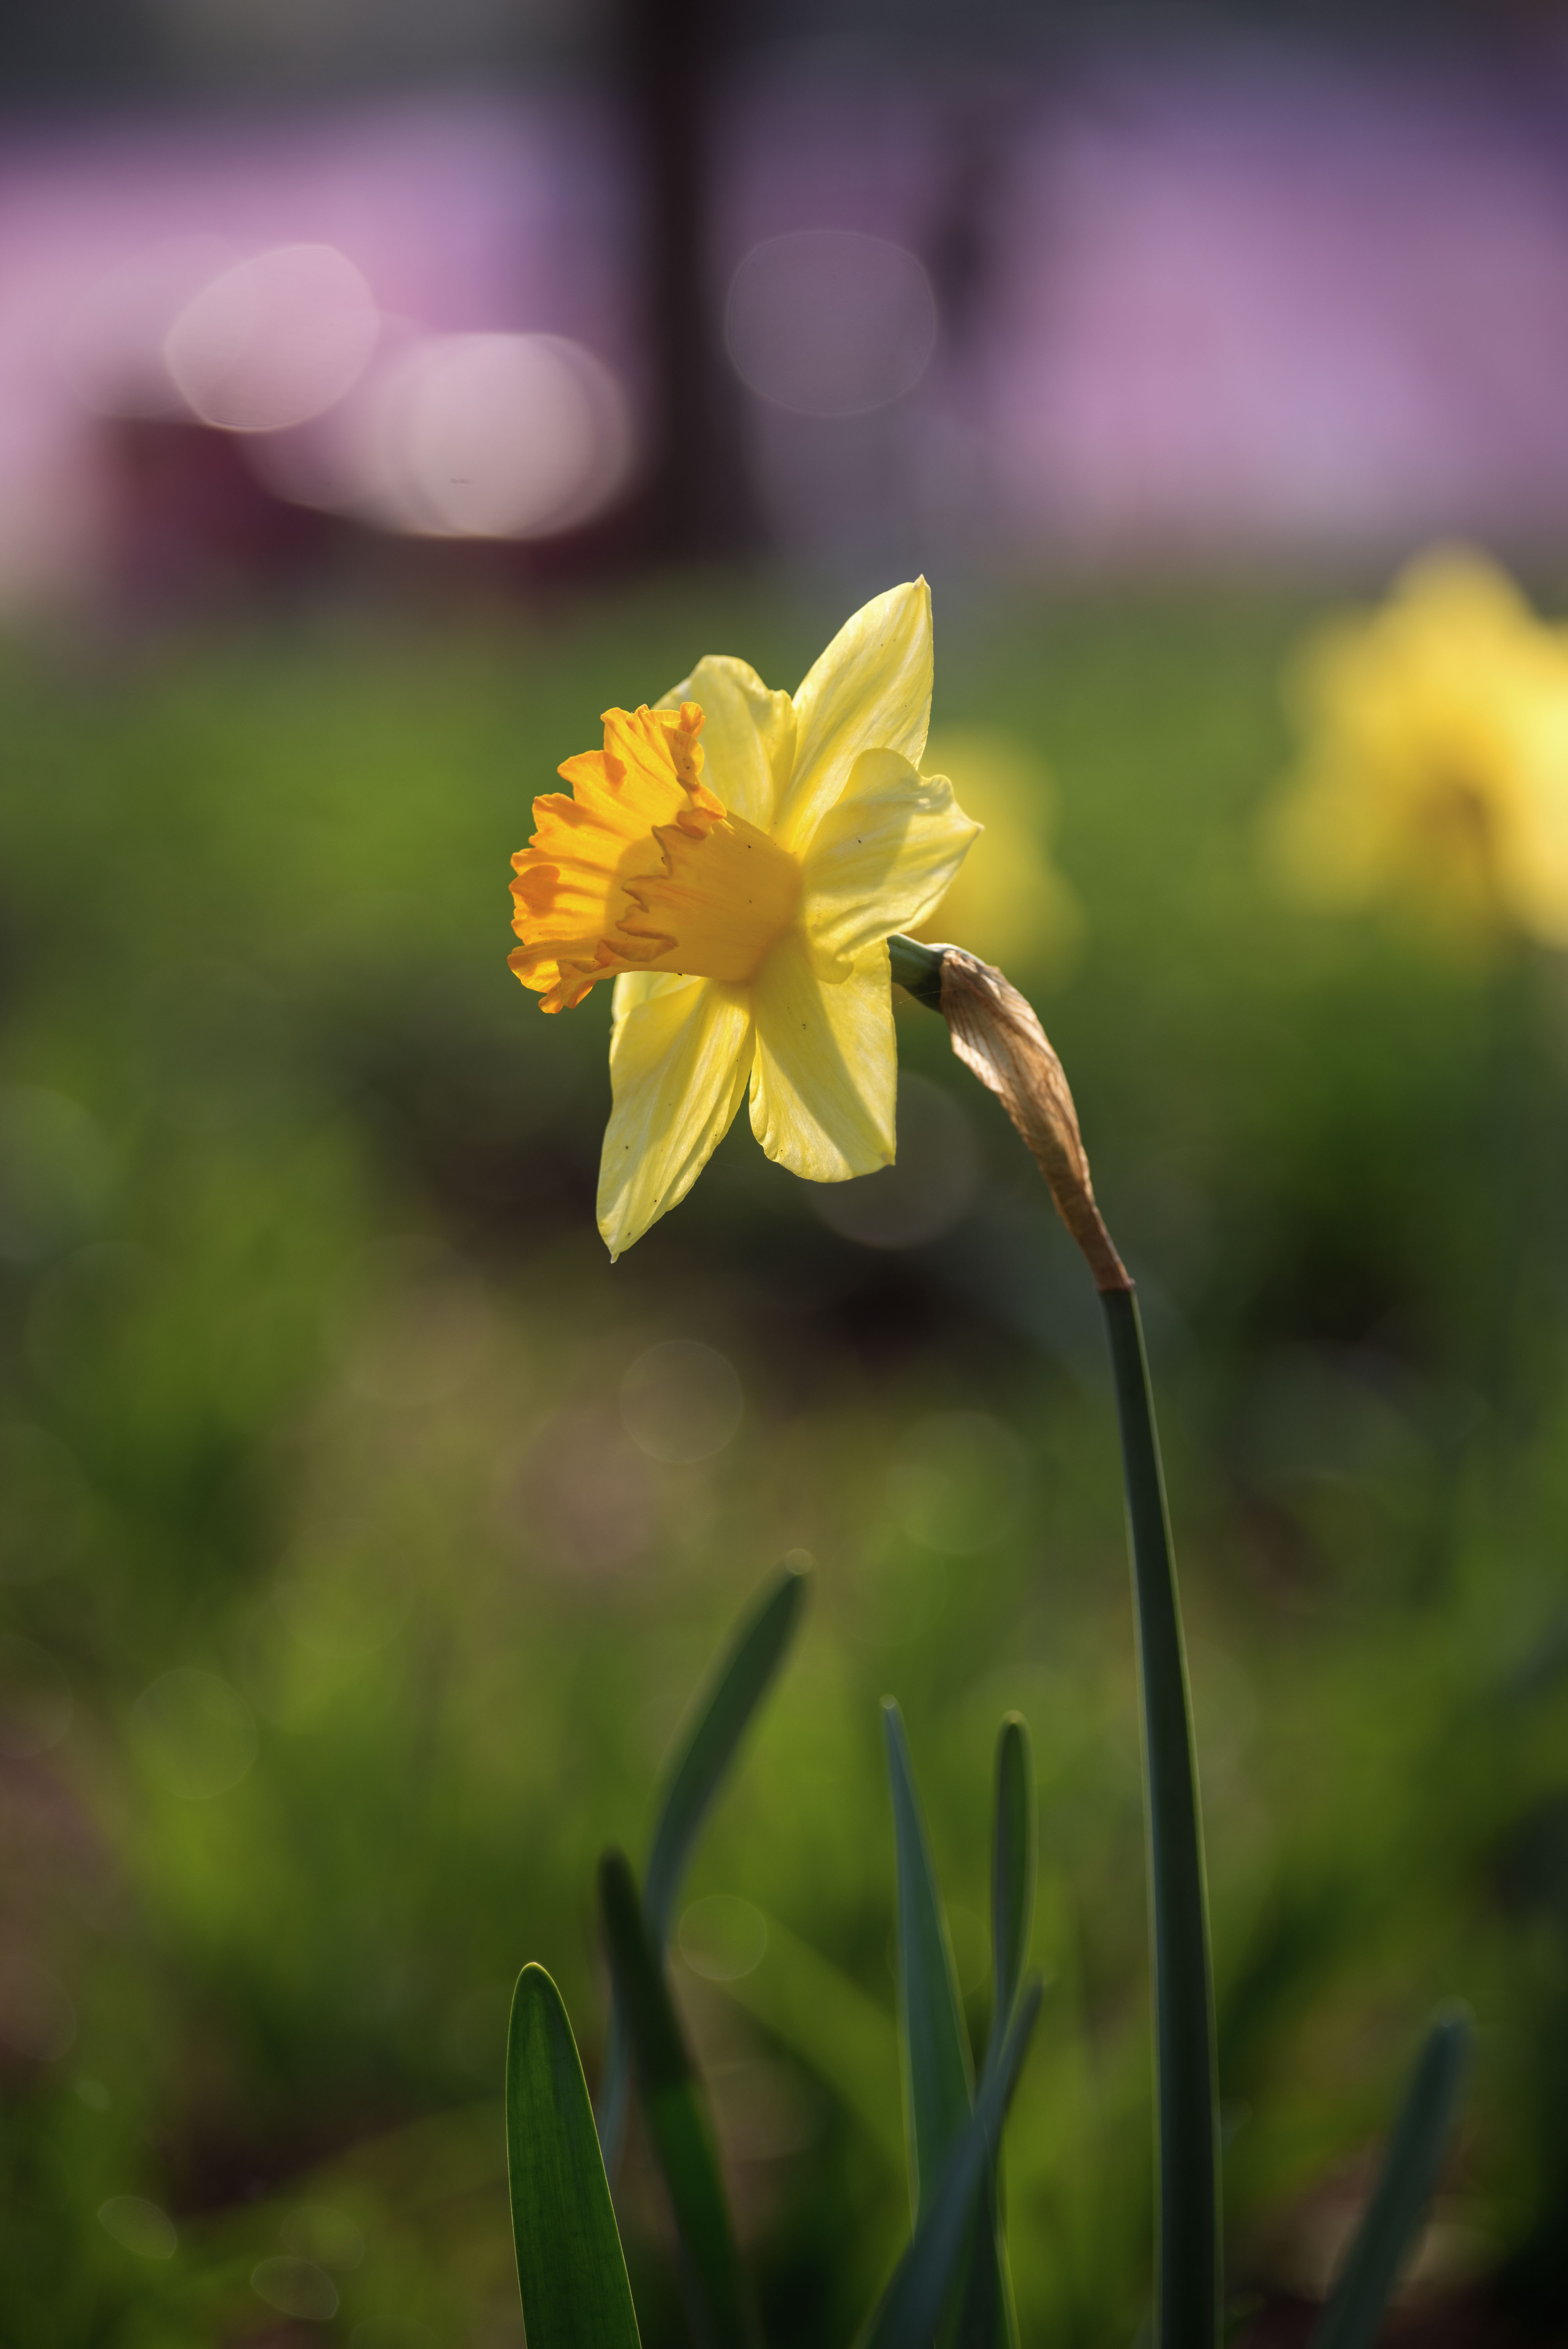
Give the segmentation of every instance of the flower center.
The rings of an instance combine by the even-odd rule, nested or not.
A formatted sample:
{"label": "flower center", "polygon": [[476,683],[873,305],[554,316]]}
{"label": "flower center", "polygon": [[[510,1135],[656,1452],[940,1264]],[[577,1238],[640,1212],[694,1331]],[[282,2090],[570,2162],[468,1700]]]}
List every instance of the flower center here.
{"label": "flower center", "polygon": [[741,984],[754,975],[769,946],[794,922],[802,889],[799,863],[759,829],[728,812],[703,778],[702,709],[689,701],[677,711],[606,711],[603,750],[566,761],[561,771],[574,793],[545,796],[533,803],[537,829],[528,848],[513,858],[514,928],[523,943],[509,959],[521,980],[542,994],[545,1011],[579,1003],[599,978],[624,970],[666,971]]}
{"label": "flower center", "polygon": [[667,857],[667,873],[625,882],[626,892],[642,915],[626,916],[620,926],[624,936],[668,940],[645,967],[738,983],[750,979],[769,947],[793,922],[802,892],[799,862],[746,820],[727,814],[696,837],[679,821],[655,833]]}

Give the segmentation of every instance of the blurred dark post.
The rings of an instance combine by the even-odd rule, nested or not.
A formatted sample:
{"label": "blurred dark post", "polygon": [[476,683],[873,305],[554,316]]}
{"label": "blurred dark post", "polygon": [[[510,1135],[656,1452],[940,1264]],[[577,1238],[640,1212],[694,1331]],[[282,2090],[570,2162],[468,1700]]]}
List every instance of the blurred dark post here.
{"label": "blurred dark post", "polygon": [[652,438],[644,522],[645,553],[658,560],[733,556],[756,544],[758,534],[743,450],[738,388],[724,354],[710,235],[714,209],[716,116],[735,38],[738,0],[624,0],[626,89],[638,170],[637,200],[641,234],[640,275],[653,378]]}

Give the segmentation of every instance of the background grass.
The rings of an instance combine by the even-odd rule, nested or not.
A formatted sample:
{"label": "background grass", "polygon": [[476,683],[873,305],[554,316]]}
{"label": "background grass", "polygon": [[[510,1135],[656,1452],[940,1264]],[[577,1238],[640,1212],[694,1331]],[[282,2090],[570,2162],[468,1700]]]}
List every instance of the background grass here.
{"label": "background grass", "polygon": [[[0,2339],[63,2346],[344,2338],[366,2349],[519,2343],[499,2094],[507,1996],[526,1958],[557,1976],[593,2074],[605,2005],[592,1924],[592,1861],[606,1841],[643,1847],[658,1764],[708,1658],[765,1572],[793,1548],[818,1567],[800,1645],[696,1860],[691,1896],[734,1895],[786,1929],[730,1987],[676,1968],[714,2089],[771,2343],[848,2339],[905,2225],[891,2057],[893,1864],[876,1700],[903,1704],[977,2035],[984,2031],[989,1755],[1005,1709],[1026,1713],[1039,1768],[1043,2012],[1008,2135],[1010,2242],[1026,2339],[1125,2344],[1148,2304],[1150,2134],[1143,1869],[1130,1627],[1112,1407],[1093,1295],[1013,1133],[913,1008],[899,1032],[924,1126],[977,1166],[964,1216],[916,1247],[859,1246],[738,1128],[688,1202],[612,1270],[592,1225],[608,1004],[545,1021],[507,972],[507,861],[559,759],[592,742],[600,709],[655,695],[711,647],[793,682],[841,615],[722,583],[460,626],[341,615],[146,645],[10,647],[1,665],[0,1522],[5,1719]],[[1017,964],[1071,1072],[1107,1216],[1140,1283],[1160,1394],[1190,1629],[1212,1884],[1234,2288],[1313,2287],[1437,1996],[1469,1998],[1481,2024],[1472,2111],[1427,2254],[1435,2290],[1479,2272],[1542,2321],[1563,2309],[1568,2217],[1568,1752],[1562,971],[1539,958],[1456,959],[1393,923],[1299,913],[1264,874],[1258,822],[1287,755],[1275,680],[1305,598],[1243,591],[939,601],[938,720],[1016,732],[1054,772],[1057,854],[1087,917],[1077,969]],[[649,1457],[622,1419],[626,1371],[670,1339],[716,1349],[738,1374],[745,1407],[733,1440],[696,1464]],[[656,2195],[635,2143],[622,2199],[645,2340],[683,2338]],[[859,2108],[778,2023],[797,1940],[837,1970],[809,1991],[820,2030],[855,2042]],[[335,2279],[336,2316],[300,2308],[302,2261]],[[179,2249],[152,2243],[124,2196],[171,2214]]]}

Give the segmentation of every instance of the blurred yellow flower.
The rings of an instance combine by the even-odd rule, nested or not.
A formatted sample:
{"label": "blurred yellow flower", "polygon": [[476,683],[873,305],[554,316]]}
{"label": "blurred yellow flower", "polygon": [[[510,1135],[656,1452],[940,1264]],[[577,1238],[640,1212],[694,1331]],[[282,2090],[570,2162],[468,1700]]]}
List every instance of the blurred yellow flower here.
{"label": "blurred yellow flower", "polygon": [[1455,548],[1430,553],[1407,568],[1380,610],[1328,623],[1304,644],[1289,684],[1304,744],[1288,792],[1271,817],[1269,845],[1281,873],[1302,894],[1325,904],[1353,905],[1399,897],[1450,935],[1475,940],[1511,930],[1553,946],[1568,946],[1568,635],[1538,620],[1507,576],[1479,554]]}
{"label": "blurred yellow flower", "polygon": [[769,689],[743,660],[709,655],[655,708],[605,712],[603,750],[569,759],[559,771],[573,791],[536,800],[533,840],[515,858],[513,969],[550,1011],[578,1005],[600,978],[614,977],[611,1113],[601,1164],[598,1225],[614,1257],[685,1196],[749,1092],[752,1128],[767,1154],[805,1178],[831,1183],[872,1171],[893,1159],[896,1065],[887,936],[922,919],[946,888],[977,828],[959,809],[945,778],[921,774],[934,674],[930,594],[923,579],[878,596],[847,623],[793,695]]}
{"label": "blurred yellow flower", "polygon": [[930,739],[926,756],[949,780],[984,831],[945,895],[913,935],[929,941],[954,941],[991,963],[1034,968],[1058,978],[1073,967],[1081,947],[1085,923],[1077,898],[1052,862],[1047,850],[1053,800],[1049,773],[1025,742],[1002,730],[978,729],[945,730]]}

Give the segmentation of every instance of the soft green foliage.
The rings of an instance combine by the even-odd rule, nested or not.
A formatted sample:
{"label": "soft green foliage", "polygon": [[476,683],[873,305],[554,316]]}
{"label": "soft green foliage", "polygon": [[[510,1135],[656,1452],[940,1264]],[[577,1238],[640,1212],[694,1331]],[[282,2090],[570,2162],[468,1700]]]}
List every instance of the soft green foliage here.
{"label": "soft green foliage", "polygon": [[1433,2023],[1392,2137],[1384,2169],[1323,2319],[1314,2334],[1313,2349],[1372,2349],[1401,2267],[1425,2217],[1456,2120],[1471,2052],[1472,2033],[1469,2013],[1460,2008],[1439,2014]]}
{"label": "soft green foliage", "polygon": [[559,1992],[545,1970],[531,1963],[520,1975],[511,2016],[506,2068],[506,2109],[510,2192],[521,2289],[530,2349],[638,2349],[639,2337],[607,2183],[578,2053]]}
{"label": "soft green foliage", "polygon": [[[909,1724],[972,2046],[985,2045],[989,1849],[975,1790],[1004,1713],[1030,1721],[1041,1838],[1033,1962],[1050,1978],[1007,2128],[1006,2217],[1024,2339],[1127,2349],[1150,2297],[1150,2079],[1138,1716],[1113,1402],[1093,1299],[999,1111],[960,1081],[928,1011],[901,1015],[900,1055],[970,1203],[960,1223],[903,1249],[860,1245],[738,1132],[686,1204],[611,1270],[591,1226],[608,1007],[543,1019],[506,971],[506,856],[600,708],[657,694],[709,647],[798,676],[837,619],[723,585],[447,622],[341,613],[181,642],[8,648],[0,663],[0,1053],[5,1163],[45,1176],[0,1271],[0,1536],[7,1717],[36,1723],[38,1751],[6,1763],[7,1933],[75,2012],[33,2006],[35,2055],[7,2057],[0,2129],[0,2333],[77,2349],[193,2349],[289,2322],[251,2283],[263,2260],[302,2257],[331,2277],[342,2335],[397,2319],[409,2349],[519,2349],[502,2111],[506,2005],[522,1957],[549,1966],[600,2079],[606,2016],[587,1885],[607,1843],[640,1852],[690,1692],[761,1578],[797,1547],[816,1559],[810,1617],[695,1855],[670,1974],[712,2096],[740,2239],[772,2349],[851,2338],[898,2257],[907,2224],[890,1951],[896,1905],[877,1701],[892,1689]],[[1462,967],[1386,924],[1301,914],[1259,873],[1255,828],[1286,751],[1274,679],[1309,598],[1249,588],[967,601],[938,585],[938,717],[1024,734],[1056,779],[1056,852],[1087,916],[1082,963],[1054,980],[1016,966],[1071,1073],[1106,1214],[1140,1282],[1181,1552],[1212,1903],[1230,2271],[1239,2286],[1321,2292],[1332,2279],[1304,2210],[1387,2130],[1416,2015],[1452,1992],[1487,2023],[1444,2251],[1502,2271],[1516,2306],[1562,2306],[1568,2084],[1568,1644],[1560,1533],[1568,1502],[1563,1069],[1555,966]],[[739,1375],[746,1413],[722,1451],[671,1463],[626,1433],[621,1381],[646,1348],[673,1338],[717,1348]],[[621,2231],[647,2349],[686,2337],[655,2184],[634,2157],[622,2183]],[[171,2214],[172,2258],[131,2250],[97,2215],[129,2196]],[[238,1701],[181,1711],[159,1682],[194,1669]],[[358,2230],[357,2261],[311,2231],[324,2205]]]}
{"label": "soft green foliage", "polygon": [[[1017,2343],[996,2194],[1000,2129],[1044,1991],[1036,1975],[1019,1995],[1018,1963],[1031,1928],[1036,1856],[1026,1726],[1009,1714],[998,1742],[993,1843],[994,2008],[988,2056],[976,2097],[962,2026],[947,1927],[898,1706],[883,1704],[898,1865],[900,2025],[913,2208],[913,2238],[861,2335],[862,2349],[900,2349],[937,2341],[974,2349]],[[1220,2234],[1212,2092],[1190,2060],[1212,2064],[1212,1988],[1205,1931],[1192,1951],[1172,1954],[1170,1903],[1205,1904],[1180,1617],[1148,1370],[1133,1298],[1119,1290],[1108,1309],[1122,1419],[1144,1699],[1155,1987],[1161,2238],[1157,2242],[1158,2343],[1212,2339],[1219,2329],[1213,2261],[1171,2258],[1171,2221],[1206,2223],[1216,2255]],[[531,1965],[514,1998],[507,2079],[509,2162],[520,2278],[532,2339],[613,2343],[636,2335],[621,2248],[575,2045],[554,1983]],[[737,2244],[707,2110],[665,1980],[662,1949],[625,1857],[612,1851],[599,1864],[600,1907],[619,2018],[632,2053],[645,2127],[674,2218],[694,2338],[714,2349],[762,2349],[750,2292]],[[1395,2131],[1383,2173],[1315,2338],[1316,2349],[1372,2349],[1404,2258],[1429,2202],[1454,2119],[1470,2049],[1470,2016],[1461,2007],[1437,2018]],[[777,1604],[777,1591],[732,1643],[686,1750],[696,1746]],[[1185,1806],[1158,1792],[1162,1771],[1190,1790]]]}
{"label": "soft green foliage", "polygon": [[[1001,2127],[1043,1994],[1037,1975],[1020,1988],[1014,1961],[1028,1936],[1035,1872],[1031,1794],[1019,1776],[1028,1748],[1022,1719],[1010,1715],[999,1739],[995,1833],[997,1938],[992,1972],[1009,1988],[995,2014],[992,2050],[975,2097],[959,2019],[952,1957],[901,1720],[892,1702],[884,1706],[900,1875],[901,2041],[907,2087],[912,2177],[926,2169],[911,2241],[864,2332],[865,2349],[895,2349],[941,2334],[965,2349],[1017,2340],[996,2217],[996,2165]],[[624,2263],[577,2051],[558,1991],[542,1967],[527,1966],[514,1995],[506,2070],[509,2169],[520,2282],[531,2342],[614,2345],[637,2339]],[[619,2016],[631,2054],[646,2137],[670,2203],[694,2337],[706,2349],[761,2349],[752,2296],[738,2250],[706,2101],[669,1992],[660,1945],[625,1857],[611,1851],[599,1863],[600,1909]],[[726,1691],[750,1679],[743,1661],[763,1646],[781,1651],[780,1599],[799,1599],[785,1583],[743,1625],[705,1697],[687,1754],[726,1708]]]}
{"label": "soft green foliage", "polygon": [[[1019,1964],[1032,1925],[1036,1860],[1029,1742],[1021,1715],[1007,1716],[998,1741],[993,1845],[993,2027],[977,2096],[963,2033],[950,1940],[901,1716],[890,1699],[882,1705],[898,1861],[900,2039],[912,2195],[913,2237],[861,2336],[862,2349],[952,2342],[957,2349],[1003,2349],[1018,2342],[996,2192],[1000,2129],[1044,1991],[1037,1975],[1019,1992]],[[1144,1705],[1155,1989],[1160,2216],[1157,2343],[1215,2337],[1220,2227],[1212,2088],[1212,2010],[1203,1878],[1179,1605],[1148,1368],[1134,1298],[1118,1290],[1106,1304],[1122,1425]],[[514,1999],[507,2077],[509,2164],[520,2278],[533,2338],[613,2342],[635,2332],[623,2257],[577,2054],[556,1988],[540,1967],[528,1967]],[[662,1950],[627,1860],[612,1851],[599,1864],[600,1906],[619,2021],[632,2054],[644,2123],[674,2220],[693,2335],[707,2349],[762,2349],[751,2294],[738,2251],[705,2100],[668,1989]],[[1395,2131],[1383,2173],[1315,2340],[1317,2349],[1370,2349],[1446,2152],[1470,2052],[1469,2012],[1454,2007],[1436,2020]],[[761,1680],[743,1668],[779,1609],[778,1588],[744,1627],[715,1677],[685,1753],[698,1749],[735,1684]],[[1210,2258],[1171,2257],[1171,2229],[1195,2220],[1208,2229]],[[1189,1950],[1171,1930],[1170,1910],[1187,1903],[1200,1921]],[[1174,1803],[1162,1775],[1187,1794]]]}

